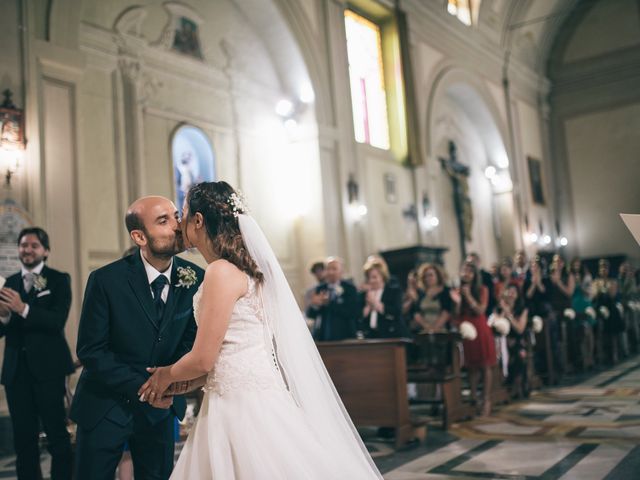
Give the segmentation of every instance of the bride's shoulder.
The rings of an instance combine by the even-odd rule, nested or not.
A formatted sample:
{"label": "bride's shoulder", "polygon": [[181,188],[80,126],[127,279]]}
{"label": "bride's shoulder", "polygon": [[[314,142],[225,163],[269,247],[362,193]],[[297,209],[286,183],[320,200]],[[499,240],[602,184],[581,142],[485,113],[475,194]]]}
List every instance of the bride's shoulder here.
{"label": "bride's shoulder", "polygon": [[224,259],[219,259],[209,264],[206,269],[205,274],[205,281],[208,280],[210,284],[216,284],[218,288],[222,285],[236,289],[246,289],[247,283],[246,274],[232,263]]}

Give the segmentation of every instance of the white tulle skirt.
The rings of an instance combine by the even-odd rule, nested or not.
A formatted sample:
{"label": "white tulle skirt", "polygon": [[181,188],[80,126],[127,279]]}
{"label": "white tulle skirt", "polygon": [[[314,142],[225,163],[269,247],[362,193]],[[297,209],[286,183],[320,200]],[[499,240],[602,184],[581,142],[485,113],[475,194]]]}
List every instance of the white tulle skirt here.
{"label": "white tulle skirt", "polygon": [[307,480],[338,480],[363,478],[361,468],[354,465],[336,464],[336,458],[330,458],[322,444],[331,440],[317,438],[289,393],[285,389],[243,390],[239,389],[220,395],[211,391],[206,392],[201,409],[171,476],[175,480]]}

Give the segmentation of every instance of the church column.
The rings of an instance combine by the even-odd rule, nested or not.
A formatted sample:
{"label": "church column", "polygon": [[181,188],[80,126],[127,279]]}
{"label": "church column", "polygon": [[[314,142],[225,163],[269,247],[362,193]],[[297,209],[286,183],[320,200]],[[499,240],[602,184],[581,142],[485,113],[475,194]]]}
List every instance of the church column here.
{"label": "church column", "polygon": [[125,176],[127,188],[126,192],[127,198],[125,203],[129,204],[137,198],[146,193],[146,187],[143,173],[144,143],[143,115],[141,101],[142,65],[139,60],[129,57],[121,57],[118,63],[122,82],[122,96],[123,136],[125,151]]}

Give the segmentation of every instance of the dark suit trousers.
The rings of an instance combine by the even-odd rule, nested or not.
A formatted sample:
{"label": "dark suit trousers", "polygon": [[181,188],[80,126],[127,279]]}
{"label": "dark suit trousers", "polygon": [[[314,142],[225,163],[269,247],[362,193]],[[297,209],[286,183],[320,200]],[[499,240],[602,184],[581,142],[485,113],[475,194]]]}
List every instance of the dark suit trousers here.
{"label": "dark suit trousers", "polygon": [[169,415],[157,423],[152,425],[143,414],[136,414],[130,422],[123,426],[104,417],[93,429],[85,429],[78,425],[77,432],[75,479],[106,480],[113,480],[119,462],[122,457],[125,441],[129,442],[134,468],[134,476],[136,480],[165,480],[169,478],[174,464],[174,415]]}
{"label": "dark suit trousers", "polygon": [[16,467],[18,480],[37,480],[42,478],[40,468],[40,455],[38,441],[41,422],[47,436],[48,450],[52,457],[51,472],[51,480],[71,480],[72,457],[69,433],[66,428],[66,413],[64,405],[65,381],[64,377],[37,382],[28,367],[24,352],[21,352],[13,382],[5,387],[7,400],[13,428],[14,446],[16,453]]}

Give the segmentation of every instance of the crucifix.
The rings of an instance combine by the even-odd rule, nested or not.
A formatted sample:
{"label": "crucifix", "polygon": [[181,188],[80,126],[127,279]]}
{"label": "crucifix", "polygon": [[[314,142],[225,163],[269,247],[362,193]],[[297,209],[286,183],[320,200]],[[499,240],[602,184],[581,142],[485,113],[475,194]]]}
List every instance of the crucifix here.
{"label": "crucifix", "polygon": [[473,221],[473,214],[469,192],[468,178],[470,173],[469,167],[457,161],[456,144],[452,141],[449,141],[449,158],[440,158],[441,166],[447,173],[452,181],[454,206],[455,210],[459,236],[460,249],[462,257],[466,258],[466,247],[465,242],[472,240],[471,230]]}

